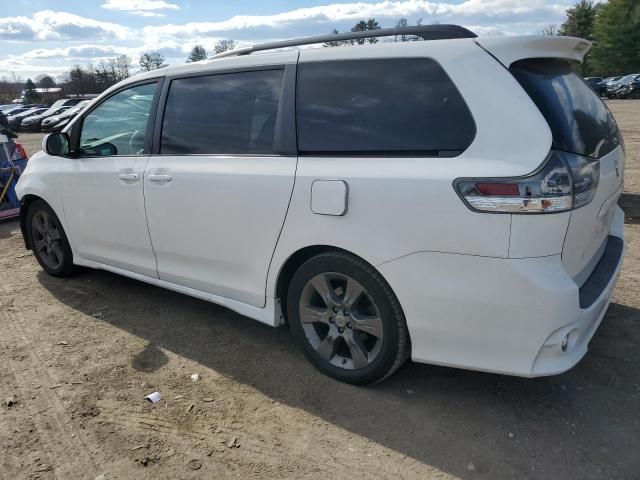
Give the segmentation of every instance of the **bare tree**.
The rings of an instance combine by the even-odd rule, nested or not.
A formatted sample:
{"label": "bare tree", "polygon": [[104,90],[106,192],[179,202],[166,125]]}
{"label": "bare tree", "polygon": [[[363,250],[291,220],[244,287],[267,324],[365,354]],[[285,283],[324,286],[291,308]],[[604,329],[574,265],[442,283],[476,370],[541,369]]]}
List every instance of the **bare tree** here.
{"label": "bare tree", "polygon": [[[406,28],[408,25],[408,20],[405,18],[400,18],[397,22],[395,26],[397,28]],[[402,34],[401,35],[397,35],[394,37],[394,41],[397,42],[406,42],[410,40],[410,36]]]}
{"label": "bare tree", "polygon": [[557,25],[551,24],[542,28],[539,32],[542,35],[551,36],[558,35],[558,29]]}
{"label": "bare tree", "polygon": [[214,50],[215,54],[219,54],[229,50],[232,50],[236,48],[236,43],[234,40],[228,39],[224,39],[220,41],[214,46]]}
{"label": "bare tree", "polygon": [[[339,40],[335,40],[337,41],[328,41],[323,44],[324,47],[336,47],[341,46],[350,43],[345,41]],[[340,33],[337,29],[333,29],[335,30],[332,30],[331,35],[337,35]]]}
{"label": "bare tree", "polygon": [[139,60],[139,64],[142,71],[150,71],[168,66],[165,62],[165,57],[158,52],[147,52],[142,54]]}
{"label": "bare tree", "polygon": [[121,55],[115,58],[117,75],[119,80],[122,80],[130,76],[130,71],[132,60],[130,56],[125,55]]}

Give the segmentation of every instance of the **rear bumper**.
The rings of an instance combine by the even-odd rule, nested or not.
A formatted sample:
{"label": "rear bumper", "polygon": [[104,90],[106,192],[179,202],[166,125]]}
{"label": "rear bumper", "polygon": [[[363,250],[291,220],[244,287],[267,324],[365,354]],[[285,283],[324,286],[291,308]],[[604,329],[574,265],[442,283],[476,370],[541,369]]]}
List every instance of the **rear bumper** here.
{"label": "rear bumper", "polygon": [[[586,354],[588,344],[605,314],[618,277],[624,255],[623,227],[624,215],[617,206],[612,219],[609,254],[603,257],[591,276],[582,287],[578,286],[565,270],[560,255],[535,258],[505,259],[427,252],[418,253],[378,266],[398,297],[405,313],[412,343],[412,360],[420,362],[529,377],[557,374],[570,369]],[[588,297],[590,304],[585,308],[580,308],[584,301]],[[566,347],[563,352],[563,341],[566,337]]]}

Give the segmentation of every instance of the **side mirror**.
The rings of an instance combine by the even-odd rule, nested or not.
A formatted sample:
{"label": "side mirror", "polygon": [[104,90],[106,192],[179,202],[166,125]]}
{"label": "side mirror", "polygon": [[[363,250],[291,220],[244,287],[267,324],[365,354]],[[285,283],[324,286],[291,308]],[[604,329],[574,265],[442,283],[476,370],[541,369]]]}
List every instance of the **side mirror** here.
{"label": "side mirror", "polygon": [[68,156],[70,152],[70,141],[69,137],[67,133],[53,133],[45,136],[42,143],[43,150],[47,153],[54,156]]}

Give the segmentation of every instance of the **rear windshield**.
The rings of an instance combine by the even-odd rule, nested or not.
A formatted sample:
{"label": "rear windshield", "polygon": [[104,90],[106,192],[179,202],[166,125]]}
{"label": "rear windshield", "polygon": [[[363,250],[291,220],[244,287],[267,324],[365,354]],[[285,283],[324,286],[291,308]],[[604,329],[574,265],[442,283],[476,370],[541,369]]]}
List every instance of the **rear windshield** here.
{"label": "rear windshield", "polygon": [[527,59],[513,64],[510,69],[512,73],[537,106],[549,124],[553,135],[553,148],[594,158],[600,158],[615,149],[620,143],[620,134],[616,123],[611,113],[599,97],[583,80],[567,61],[544,59]]}

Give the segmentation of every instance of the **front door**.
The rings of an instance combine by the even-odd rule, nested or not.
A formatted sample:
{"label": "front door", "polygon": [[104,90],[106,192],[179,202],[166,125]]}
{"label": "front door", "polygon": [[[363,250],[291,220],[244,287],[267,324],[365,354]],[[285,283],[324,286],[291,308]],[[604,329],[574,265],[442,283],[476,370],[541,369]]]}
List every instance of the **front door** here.
{"label": "front door", "polygon": [[[145,172],[145,191],[148,221],[160,279],[260,307],[265,305],[265,285],[270,261],[284,221],[293,186],[297,159],[295,154],[283,154],[275,145],[277,125],[283,123],[281,105],[284,68],[266,69],[173,79],[169,85],[158,154],[152,156]],[[285,125],[293,130],[293,122],[287,120]]]}
{"label": "front door", "polygon": [[123,89],[109,97],[88,113],[82,120],[77,157],[61,163],[63,167],[60,177],[65,216],[69,228],[71,240],[78,254],[83,258],[157,278],[156,263],[151,244],[146,221],[143,186],[143,176],[149,157],[145,152],[145,138],[148,133],[153,102],[158,85],[156,81]]}

